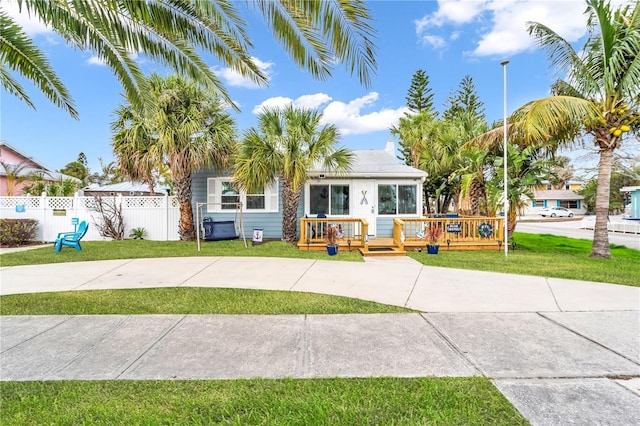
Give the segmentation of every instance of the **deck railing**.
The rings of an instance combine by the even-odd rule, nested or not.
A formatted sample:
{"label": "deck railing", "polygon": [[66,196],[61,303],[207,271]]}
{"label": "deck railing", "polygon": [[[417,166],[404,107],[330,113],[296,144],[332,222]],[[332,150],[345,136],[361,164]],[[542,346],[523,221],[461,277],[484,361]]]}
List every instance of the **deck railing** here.
{"label": "deck railing", "polygon": [[328,226],[333,226],[338,228],[338,244],[342,246],[365,247],[367,243],[368,223],[365,219],[355,218],[310,218],[304,217],[299,220],[300,226],[300,238],[298,244],[299,247],[321,243],[325,245]]}
{"label": "deck railing", "polygon": [[438,241],[439,245],[447,245],[454,246],[458,245],[485,244],[494,242],[498,246],[504,239],[503,218],[497,217],[486,217],[469,216],[465,217],[431,217],[394,219],[393,230],[394,243],[399,246],[419,247],[426,245],[427,241],[423,237],[426,228],[433,226],[440,228],[444,231]]}

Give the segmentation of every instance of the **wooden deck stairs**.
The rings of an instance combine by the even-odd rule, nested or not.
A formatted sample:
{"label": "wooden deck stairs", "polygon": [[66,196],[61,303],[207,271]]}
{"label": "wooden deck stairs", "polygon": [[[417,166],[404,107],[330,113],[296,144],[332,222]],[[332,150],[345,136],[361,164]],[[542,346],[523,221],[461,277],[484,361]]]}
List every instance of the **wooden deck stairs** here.
{"label": "wooden deck stairs", "polygon": [[372,238],[368,243],[367,247],[363,247],[359,248],[360,253],[364,256],[375,256],[379,257],[398,256],[406,256],[406,251],[395,245],[392,238]]}

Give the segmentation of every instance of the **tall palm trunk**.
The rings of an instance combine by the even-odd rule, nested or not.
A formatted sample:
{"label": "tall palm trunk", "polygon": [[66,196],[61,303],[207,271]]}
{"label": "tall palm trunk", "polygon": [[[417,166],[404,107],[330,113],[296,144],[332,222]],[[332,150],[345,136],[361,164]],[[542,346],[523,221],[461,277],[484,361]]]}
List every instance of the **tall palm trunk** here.
{"label": "tall palm trunk", "polygon": [[593,257],[607,258],[611,257],[609,245],[607,221],[609,209],[611,173],[613,153],[615,148],[609,148],[601,144],[600,156],[598,170],[598,181],[595,205],[596,220],[594,230],[594,235],[592,249],[590,256]]}
{"label": "tall palm trunk", "polygon": [[174,188],[179,204],[180,217],[179,222],[179,236],[182,241],[191,241],[195,239],[195,232],[193,216],[192,199],[192,189],[190,183],[190,174],[185,177],[175,178],[174,181]]}
{"label": "tall palm trunk", "polygon": [[483,182],[475,179],[471,183],[469,189],[469,194],[470,206],[471,214],[475,216],[488,216],[488,205],[486,187]]}
{"label": "tall palm trunk", "polygon": [[514,231],[515,231],[517,219],[517,206],[512,206],[510,203],[509,208],[509,209],[506,220],[507,220],[507,231],[509,239],[511,239],[511,237]]}
{"label": "tall palm trunk", "polygon": [[297,241],[297,213],[300,200],[302,195],[301,190],[295,191],[293,190],[291,182],[284,179],[283,186],[282,201],[283,205],[282,228],[282,239],[286,242],[292,243]]}

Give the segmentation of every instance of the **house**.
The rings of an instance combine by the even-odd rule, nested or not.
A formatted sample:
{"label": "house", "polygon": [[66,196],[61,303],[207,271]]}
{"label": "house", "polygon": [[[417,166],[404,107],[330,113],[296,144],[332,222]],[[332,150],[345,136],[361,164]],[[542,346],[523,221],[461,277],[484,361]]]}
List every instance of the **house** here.
{"label": "house", "polygon": [[102,186],[95,184],[90,185],[82,189],[84,196],[113,196],[117,195],[130,196],[162,196],[168,194],[169,188],[165,186],[156,186],[153,193],[150,192],[149,185],[138,182],[121,182],[119,183],[111,184]]}
{"label": "house", "polygon": [[[350,172],[332,173],[318,167],[308,171],[311,178],[304,186],[302,198],[297,211],[297,217],[315,217],[320,213],[332,218],[360,218],[368,220],[368,236],[391,237],[394,218],[421,217],[423,202],[422,185],[427,176],[426,172],[400,163],[396,158],[393,142],[388,142],[384,150],[355,150]],[[258,228],[263,230],[264,239],[277,239],[282,237],[282,182],[275,182],[257,193],[251,194],[235,191],[231,175],[209,170],[202,170],[192,174],[193,207],[195,212],[198,203],[209,203],[200,207],[203,211],[197,212],[197,217],[210,217],[214,220],[238,220],[238,213],[233,206],[221,204],[231,202],[242,202],[242,218],[245,230]]]}
{"label": "house", "polygon": [[584,196],[578,194],[577,192],[583,187],[583,183],[579,181],[572,181],[565,183],[562,188],[554,187],[549,181],[545,181],[535,187],[533,192],[534,198],[532,201],[527,199],[528,203],[524,210],[523,215],[538,215],[539,210],[546,207],[564,207],[572,210],[575,214],[580,215],[586,213],[586,208],[584,204]]}
{"label": "house", "polygon": [[65,175],[55,171],[45,165],[17,148],[4,141],[0,141],[0,161],[3,165],[0,168],[0,196],[9,196],[20,195],[23,193],[23,189],[28,183],[27,177],[33,174],[41,174],[45,182],[53,183],[68,179],[80,182],[77,178]]}
{"label": "house", "polygon": [[625,212],[624,217],[627,219],[640,220],[640,186],[627,186],[620,189],[621,192],[629,193],[630,203],[625,206]]}

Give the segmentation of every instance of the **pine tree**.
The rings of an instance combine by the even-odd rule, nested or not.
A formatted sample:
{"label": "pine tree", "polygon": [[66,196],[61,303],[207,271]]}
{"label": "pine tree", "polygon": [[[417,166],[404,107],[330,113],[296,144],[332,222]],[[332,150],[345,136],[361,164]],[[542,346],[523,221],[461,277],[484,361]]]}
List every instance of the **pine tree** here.
{"label": "pine tree", "polygon": [[419,68],[413,75],[406,99],[407,105],[412,112],[417,113],[427,112],[428,113],[433,114],[433,101],[434,95],[431,88],[429,86],[429,78],[425,71]]}
{"label": "pine tree", "polygon": [[452,120],[461,117],[465,113],[474,118],[480,121],[485,121],[485,116],[484,103],[479,99],[475,85],[471,76],[466,75],[459,84],[458,89],[450,94],[445,103],[448,107],[444,112],[444,116],[445,120]]}

